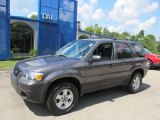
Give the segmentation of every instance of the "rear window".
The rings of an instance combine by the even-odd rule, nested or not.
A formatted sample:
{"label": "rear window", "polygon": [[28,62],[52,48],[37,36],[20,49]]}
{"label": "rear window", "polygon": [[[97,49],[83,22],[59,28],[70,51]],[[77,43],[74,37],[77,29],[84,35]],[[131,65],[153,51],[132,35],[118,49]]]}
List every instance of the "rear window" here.
{"label": "rear window", "polygon": [[139,43],[133,43],[131,44],[134,49],[133,56],[134,57],[140,57],[143,53],[144,55],[144,50]]}

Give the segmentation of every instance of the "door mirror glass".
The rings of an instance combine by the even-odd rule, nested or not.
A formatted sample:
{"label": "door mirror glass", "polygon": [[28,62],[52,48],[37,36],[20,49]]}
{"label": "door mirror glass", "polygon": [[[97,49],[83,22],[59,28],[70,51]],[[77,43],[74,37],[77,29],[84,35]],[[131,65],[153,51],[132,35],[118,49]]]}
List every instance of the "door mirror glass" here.
{"label": "door mirror glass", "polygon": [[93,55],[95,56],[92,56],[91,60],[92,62],[96,62],[101,60],[101,56],[97,55]]}
{"label": "door mirror glass", "polygon": [[139,53],[139,57],[145,57],[145,54],[143,53]]}

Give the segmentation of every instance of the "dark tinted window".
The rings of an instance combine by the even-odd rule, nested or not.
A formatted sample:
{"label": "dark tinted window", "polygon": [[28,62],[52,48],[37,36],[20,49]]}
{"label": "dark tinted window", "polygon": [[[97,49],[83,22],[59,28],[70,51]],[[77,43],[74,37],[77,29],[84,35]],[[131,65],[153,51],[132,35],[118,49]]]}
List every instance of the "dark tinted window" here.
{"label": "dark tinted window", "polygon": [[132,51],[129,46],[125,43],[116,43],[116,47],[117,59],[121,59],[130,58],[132,57]]}
{"label": "dark tinted window", "polygon": [[144,50],[141,46],[141,45],[137,43],[133,43],[131,44],[135,51],[134,50],[133,56],[135,57],[139,57],[144,54]]}

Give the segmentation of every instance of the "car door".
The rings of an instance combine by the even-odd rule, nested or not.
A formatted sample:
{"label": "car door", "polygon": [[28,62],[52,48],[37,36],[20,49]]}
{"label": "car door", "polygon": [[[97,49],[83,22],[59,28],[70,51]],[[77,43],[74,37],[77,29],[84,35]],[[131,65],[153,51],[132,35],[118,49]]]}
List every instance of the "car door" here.
{"label": "car door", "polygon": [[104,88],[111,84],[115,81],[115,68],[112,66],[114,61],[114,54],[113,43],[103,43],[99,45],[98,45],[94,51],[92,53],[90,57],[95,55],[99,55],[103,58],[99,61],[91,62],[90,61],[86,62],[86,87],[87,91],[90,91]]}
{"label": "car door", "polygon": [[115,66],[116,72],[116,82],[119,83],[125,83],[128,79],[130,76],[131,71],[134,63],[132,56],[132,51],[128,44],[126,43],[120,42],[116,42],[116,48],[115,46],[116,51],[115,49],[116,53],[116,62]]}

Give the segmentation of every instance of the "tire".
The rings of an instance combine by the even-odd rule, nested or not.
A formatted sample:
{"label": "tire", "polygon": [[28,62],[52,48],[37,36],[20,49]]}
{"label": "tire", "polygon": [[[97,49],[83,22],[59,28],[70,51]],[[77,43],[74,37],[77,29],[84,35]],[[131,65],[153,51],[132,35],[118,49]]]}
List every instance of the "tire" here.
{"label": "tire", "polygon": [[142,75],[139,73],[134,73],[131,78],[127,87],[129,92],[133,94],[139,92],[142,84]]}
{"label": "tire", "polygon": [[147,63],[148,69],[153,69],[153,62],[150,60],[148,60]]}
{"label": "tire", "polygon": [[71,112],[76,105],[78,101],[79,97],[78,88],[77,90],[76,86],[69,82],[65,82],[54,86],[50,91],[47,99],[46,102],[47,107],[53,115],[63,115],[68,113]]}

